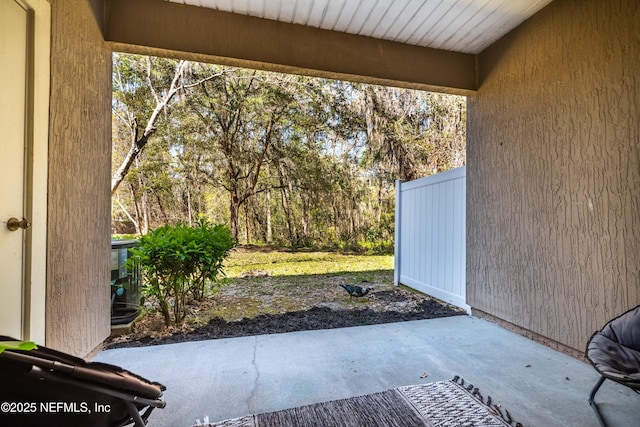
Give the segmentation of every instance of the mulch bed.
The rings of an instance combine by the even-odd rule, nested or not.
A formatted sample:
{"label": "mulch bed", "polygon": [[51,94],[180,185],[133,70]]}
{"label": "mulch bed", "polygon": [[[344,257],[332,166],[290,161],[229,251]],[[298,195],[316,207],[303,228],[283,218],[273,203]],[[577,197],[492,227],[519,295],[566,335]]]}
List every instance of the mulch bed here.
{"label": "mulch bed", "polygon": [[[264,314],[254,317],[230,322],[218,317],[211,319],[208,324],[199,327],[189,332],[178,332],[171,335],[156,338],[150,337],[143,337],[135,341],[115,342],[108,344],[105,348],[112,348],[133,347],[203,340],[249,336],[267,334],[348,327],[379,324],[446,317],[466,314],[465,311],[443,303],[431,298],[427,297],[409,310],[396,311],[398,310],[379,311],[369,308],[347,309],[333,309],[325,306],[313,307],[307,310],[289,312],[281,314]],[[376,300],[392,303],[401,302],[405,295],[394,290],[375,292]]]}

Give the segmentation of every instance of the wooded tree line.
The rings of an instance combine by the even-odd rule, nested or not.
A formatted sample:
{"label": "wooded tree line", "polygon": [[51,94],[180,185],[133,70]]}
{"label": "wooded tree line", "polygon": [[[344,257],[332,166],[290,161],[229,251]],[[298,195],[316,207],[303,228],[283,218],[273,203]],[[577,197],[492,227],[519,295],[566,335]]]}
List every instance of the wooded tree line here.
{"label": "wooded tree line", "polygon": [[113,54],[113,172],[112,187],[114,232],[147,233],[149,229],[179,222],[193,223],[199,218],[228,224],[234,237],[242,243],[266,243],[282,245],[378,249],[392,248],[395,179],[411,180],[465,164],[466,103],[463,97],[166,59],[122,54]]}

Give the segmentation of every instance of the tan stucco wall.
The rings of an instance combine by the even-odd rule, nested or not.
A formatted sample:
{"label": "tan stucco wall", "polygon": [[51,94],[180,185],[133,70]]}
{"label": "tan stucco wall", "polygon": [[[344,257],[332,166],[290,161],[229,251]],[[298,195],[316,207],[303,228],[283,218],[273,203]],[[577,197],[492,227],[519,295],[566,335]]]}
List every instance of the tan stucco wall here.
{"label": "tan stucco wall", "polygon": [[640,302],[640,29],[640,4],[635,0],[557,0],[479,55],[480,89],[468,99],[467,232],[467,293],[470,306],[582,351],[591,333],[612,317]]}
{"label": "tan stucco wall", "polygon": [[51,85],[49,150],[48,217],[46,337],[46,345],[74,354],[84,356],[103,341],[109,333],[110,208],[111,126],[110,108],[111,96],[111,56],[105,45],[88,1],[82,0],[52,0]]}

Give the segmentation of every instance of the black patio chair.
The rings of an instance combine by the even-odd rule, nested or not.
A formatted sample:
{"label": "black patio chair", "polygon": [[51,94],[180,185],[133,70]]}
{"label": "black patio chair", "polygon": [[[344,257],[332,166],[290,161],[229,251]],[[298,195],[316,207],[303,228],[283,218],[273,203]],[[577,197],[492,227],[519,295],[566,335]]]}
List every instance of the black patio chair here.
{"label": "black patio chair", "polygon": [[601,426],[606,427],[606,424],[594,399],[596,394],[605,380],[607,379],[628,387],[640,394],[640,306],[639,306],[624,313],[606,324],[603,329],[593,334],[587,345],[586,356],[601,376],[592,390],[588,400],[590,405],[593,409]]}
{"label": "black patio chair", "polygon": [[[0,425],[23,426],[99,426],[110,427],[132,425],[143,427],[154,408],[164,408],[165,402],[160,399],[165,388],[162,384],[152,382],[114,365],[88,361],[38,345],[37,349],[27,351],[6,349],[0,355]],[[17,341],[9,337],[0,336],[0,341]]]}

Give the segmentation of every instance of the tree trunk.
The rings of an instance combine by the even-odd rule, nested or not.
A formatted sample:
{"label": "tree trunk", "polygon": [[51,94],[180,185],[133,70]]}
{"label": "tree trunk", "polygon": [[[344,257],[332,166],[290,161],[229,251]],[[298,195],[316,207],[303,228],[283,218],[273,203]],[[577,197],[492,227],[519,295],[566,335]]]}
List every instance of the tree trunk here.
{"label": "tree trunk", "polygon": [[378,202],[376,208],[376,223],[379,228],[381,224],[381,219],[383,208],[385,204],[385,197],[382,178],[381,177],[377,179],[378,189],[378,198],[377,196]]}
{"label": "tree trunk", "polygon": [[283,187],[281,190],[281,201],[284,213],[285,213],[285,217],[289,239],[291,245],[295,245],[295,241],[294,234],[293,225],[291,217],[290,207],[288,193],[287,188]]}
{"label": "tree trunk", "polygon": [[155,193],[157,203],[164,223],[168,223],[169,221],[167,213],[159,193]]}
{"label": "tree trunk", "polygon": [[272,243],[273,239],[272,225],[271,216],[271,190],[267,188],[265,198],[266,196],[266,243]]}
{"label": "tree trunk", "polygon": [[143,137],[138,138],[139,132],[139,128],[136,117],[134,118],[130,126],[131,126],[132,139],[131,146],[121,165],[112,177],[111,190],[111,195],[113,196],[124,179],[131,167],[138,157],[138,156],[148,141],[148,138],[155,133],[156,129],[152,127],[151,120],[149,123],[142,136]]}
{"label": "tree trunk", "polygon": [[148,201],[148,195],[144,189],[140,198],[141,209],[142,213],[142,226],[140,231],[143,236],[148,233],[150,226],[149,210]]}
{"label": "tree trunk", "polygon": [[285,183],[284,174],[281,168],[282,167],[278,167],[278,174],[280,183],[281,191],[281,201],[285,217],[289,238],[291,245],[295,245],[295,235],[290,206],[290,200],[288,189],[288,185]]}
{"label": "tree trunk", "polygon": [[139,227],[138,222],[133,217],[127,210],[125,206],[117,199],[119,198],[114,199],[116,203],[124,213],[129,220],[133,224],[136,231],[137,233],[139,229]]}
{"label": "tree trunk", "polygon": [[249,204],[248,199],[244,204],[245,224],[245,244],[250,244],[250,234],[249,213]]}
{"label": "tree trunk", "polygon": [[302,239],[305,245],[308,243],[309,237],[309,227],[310,223],[309,212],[309,196],[306,192],[302,194]]}
{"label": "tree trunk", "polygon": [[135,187],[134,185],[130,183],[129,186],[130,191],[134,210],[135,218],[134,222],[136,234],[141,235],[141,214],[139,208],[139,206],[136,200],[136,192]]}
{"label": "tree trunk", "polygon": [[232,237],[237,241],[238,239],[238,215],[240,204],[236,189],[234,187],[230,193],[230,229]]}
{"label": "tree trunk", "polygon": [[188,223],[191,227],[193,224],[192,206],[191,203],[191,193],[188,187],[186,190],[185,201],[187,213]]}

